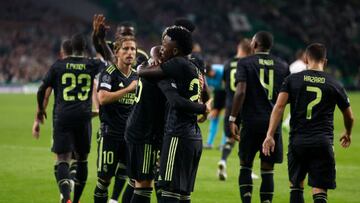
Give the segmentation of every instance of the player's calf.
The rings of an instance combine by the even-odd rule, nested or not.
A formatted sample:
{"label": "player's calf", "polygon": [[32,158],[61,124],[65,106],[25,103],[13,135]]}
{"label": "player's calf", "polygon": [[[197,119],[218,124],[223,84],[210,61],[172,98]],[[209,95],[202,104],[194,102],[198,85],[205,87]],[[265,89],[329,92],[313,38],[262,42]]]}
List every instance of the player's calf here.
{"label": "player's calf", "polygon": [[108,198],[108,187],[110,184],[110,180],[105,180],[98,178],[98,179],[94,193],[94,202],[97,203],[106,203]]}
{"label": "player's calf", "polygon": [[238,180],[240,192],[241,199],[243,203],[250,203],[252,194],[253,184],[251,176],[252,172],[252,167],[246,166],[241,166],[240,171],[239,179]]}

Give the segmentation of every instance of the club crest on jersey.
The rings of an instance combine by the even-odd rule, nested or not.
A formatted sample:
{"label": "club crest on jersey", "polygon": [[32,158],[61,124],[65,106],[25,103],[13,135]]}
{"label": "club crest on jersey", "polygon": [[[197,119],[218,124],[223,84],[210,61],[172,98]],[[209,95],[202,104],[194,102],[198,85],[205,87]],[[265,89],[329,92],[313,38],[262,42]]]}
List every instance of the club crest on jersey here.
{"label": "club crest on jersey", "polygon": [[122,81],[120,84],[119,82],[119,87],[124,87],[124,85]]}
{"label": "club crest on jersey", "polygon": [[108,75],[103,75],[102,80],[103,82],[110,83],[111,79],[112,78]]}

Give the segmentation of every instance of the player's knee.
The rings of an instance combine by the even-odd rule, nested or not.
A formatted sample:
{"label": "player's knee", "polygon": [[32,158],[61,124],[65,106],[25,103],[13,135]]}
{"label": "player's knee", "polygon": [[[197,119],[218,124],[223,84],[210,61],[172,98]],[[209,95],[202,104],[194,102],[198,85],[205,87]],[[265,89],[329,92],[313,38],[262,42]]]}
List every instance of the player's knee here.
{"label": "player's knee", "polygon": [[81,161],[86,161],[88,157],[88,153],[79,153],[75,152],[75,158],[78,162]]}
{"label": "player's knee", "polygon": [[304,188],[304,181],[302,181],[298,183],[292,183],[290,180],[290,188]]}
{"label": "player's knee", "polygon": [[70,152],[68,153],[56,154],[57,162],[66,162],[70,164],[71,158],[71,154]]}
{"label": "player's knee", "polygon": [[152,187],[152,180],[140,180],[142,181],[135,180],[135,188],[147,188]]}
{"label": "player's knee", "polygon": [[326,189],[313,187],[312,190],[312,194],[314,194],[325,193],[326,195],[327,191]]}
{"label": "player's knee", "polygon": [[250,168],[251,171],[252,169],[253,163],[244,161],[245,160],[240,160],[240,164],[241,168]]}
{"label": "player's knee", "polygon": [[272,171],[274,167],[274,164],[272,163],[261,161],[261,170],[266,171]]}

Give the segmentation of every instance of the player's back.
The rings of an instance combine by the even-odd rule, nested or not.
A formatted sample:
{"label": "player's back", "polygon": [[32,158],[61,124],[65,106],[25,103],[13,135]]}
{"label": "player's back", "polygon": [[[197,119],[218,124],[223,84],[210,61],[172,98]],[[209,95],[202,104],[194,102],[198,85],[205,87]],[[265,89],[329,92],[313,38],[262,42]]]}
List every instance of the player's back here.
{"label": "player's back", "polygon": [[90,59],[82,57],[68,57],[54,63],[44,80],[44,83],[46,83],[54,89],[55,100],[53,112],[55,122],[59,121],[62,123],[71,124],[91,119],[91,101],[93,81],[95,76],[104,65],[100,60]]}
{"label": "player's back", "polygon": [[283,82],[286,76],[289,75],[289,69],[287,64],[279,58],[267,53],[257,53],[257,54],[241,59],[238,62],[236,77],[237,82],[246,81],[246,92],[245,99],[242,110],[242,121],[250,126],[254,126],[257,131],[266,132],[271,113]]}
{"label": "player's back", "polygon": [[[164,63],[161,67],[162,69],[172,80],[171,86],[177,89],[179,95],[194,102],[198,102],[200,95],[200,84],[199,77],[200,71],[198,67],[191,61],[184,57],[175,57]],[[191,113],[185,112],[169,106],[167,110],[166,116],[166,120],[165,135],[182,137],[186,138],[195,139],[201,139],[201,135],[200,130],[197,124],[197,116],[195,113]]]}
{"label": "player's back", "polygon": [[305,71],[289,76],[284,83],[283,90],[289,93],[289,99],[291,106],[291,119],[290,123],[291,127],[290,138],[290,143],[295,144],[311,146],[329,145],[333,143],[333,117],[336,104],[342,109],[348,107],[349,103],[344,89],[332,76],[325,72],[312,70],[305,70]]}
{"label": "player's back", "polygon": [[156,81],[148,79],[143,78],[139,78],[137,87],[136,94],[135,104],[131,113],[128,119],[125,132],[125,136],[126,140],[135,143],[150,143],[154,141],[156,142],[163,136],[164,124],[164,106],[165,100],[164,96],[161,91],[158,87]]}

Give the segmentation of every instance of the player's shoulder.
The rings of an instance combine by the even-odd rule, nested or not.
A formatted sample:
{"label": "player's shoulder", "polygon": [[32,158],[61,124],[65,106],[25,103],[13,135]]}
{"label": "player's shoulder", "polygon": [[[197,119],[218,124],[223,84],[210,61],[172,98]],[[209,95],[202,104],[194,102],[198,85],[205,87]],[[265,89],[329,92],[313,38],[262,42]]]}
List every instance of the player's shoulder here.
{"label": "player's shoulder", "polygon": [[112,75],[112,74],[117,72],[115,70],[117,69],[116,65],[112,64],[107,65],[102,71],[102,74]]}
{"label": "player's shoulder", "polygon": [[283,59],[279,57],[272,54],[269,54],[270,58],[274,61],[274,65],[275,63],[276,65],[281,67],[284,68],[288,69],[289,67],[288,63]]}

